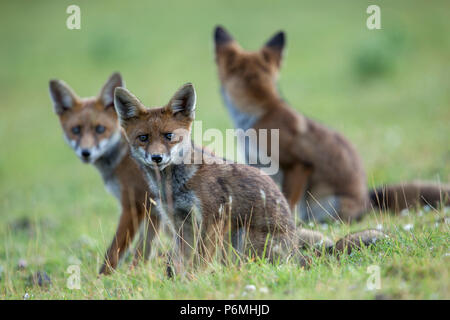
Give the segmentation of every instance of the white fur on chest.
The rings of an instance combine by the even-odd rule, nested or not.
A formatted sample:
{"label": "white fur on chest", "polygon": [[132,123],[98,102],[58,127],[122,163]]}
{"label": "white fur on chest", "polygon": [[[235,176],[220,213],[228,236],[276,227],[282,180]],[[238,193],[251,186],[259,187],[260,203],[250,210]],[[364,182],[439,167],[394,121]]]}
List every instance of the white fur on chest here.
{"label": "white fur on chest", "polygon": [[227,92],[222,87],[221,91],[224,102],[229,112],[234,124],[235,128],[246,130],[250,129],[259,119],[259,116],[243,112],[236,106]]}
{"label": "white fur on chest", "polygon": [[113,179],[113,177],[104,181],[105,187],[107,191],[111,194],[119,201],[121,201],[121,188],[120,184],[115,177]]}

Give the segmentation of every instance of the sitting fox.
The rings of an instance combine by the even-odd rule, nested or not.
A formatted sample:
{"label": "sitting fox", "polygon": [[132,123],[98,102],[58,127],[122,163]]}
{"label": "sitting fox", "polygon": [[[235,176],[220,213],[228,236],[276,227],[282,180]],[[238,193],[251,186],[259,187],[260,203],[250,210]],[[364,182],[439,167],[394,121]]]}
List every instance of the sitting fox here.
{"label": "sitting fox", "polygon": [[[120,259],[132,241],[144,218],[150,204],[146,196],[153,196],[148,188],[141,171],[130,155],[129,148],[122,131],[113,105],[115,88],[125,86],[119,73],[114,73],[106,83],[97,97],[89,98],[79,98],[64,81],[50,80],[50,94],[54,104],[54,111],[58,116],[67,142],[83,162],[93,164],[99,171],[104,181],[106,188],[117,198],[121,205],[122,212],[116,234],[106,254],[104,263],[99,272],[107,274],[116,268]],[[149,223],[144,225],[144,230],[135,253],[134,264],[138,262],[141,257],[148,258],[151,242],[159,225],[159,219],[157,215],[151,215]]]}
{"label": "sitting fox", "polygon": [[[195,113],[196,94],[192,84],[186,84],[178,90],[164,107],[147,108],[127,89],[119,87],[115,89],[115,107],[131,149],[131,155],[140,165],[145,175],[151,194],[155,195],[156,209],[174,236],[174,251],[171,255],[171,265],[179,274],[188,259],[196,252],[200,262],[209,262],[220,249],[232,247],[237,256],[250,254],[272,260],[289,256],[299,245],[320,242],[333,247],[329,239],[316,232],[302,229],[297,231],[286,200],[272,179],[255,168],[240,164],[225,162],[204,149],[193,144],[191,140],[191,128]],[[359,246],[359,239],[367,243],[381,235],[370,231],[353,238]]]}
{"label": "sitting fox", "polygon": [[[282,176],[282,190],[292,211],[302,197],[299,207],[301,220],[313,219],[320,221],[329,218],[338,218],[347,222],[359,218],[373,207],[397,211],[420,204],[436,205],[441,202],[450,203],[450,185],[440,186],[427,183],[410,183],[383,187],[368,191],[365,173],[362,162],[353,145],[342,135],[294,111],[280,95],[277,88],[277,80],[282,60],[282,56],[286,37],[282,31],[272,37],[260,50],[254,52],[244,51],[223,27],[216,27],[214,35],[216,60],[219,78],[221,82],[223,99],[233,119],[236,128],[245,129],[279,129],[279,165]],[[250,157],[246,147],[246,160]]]}

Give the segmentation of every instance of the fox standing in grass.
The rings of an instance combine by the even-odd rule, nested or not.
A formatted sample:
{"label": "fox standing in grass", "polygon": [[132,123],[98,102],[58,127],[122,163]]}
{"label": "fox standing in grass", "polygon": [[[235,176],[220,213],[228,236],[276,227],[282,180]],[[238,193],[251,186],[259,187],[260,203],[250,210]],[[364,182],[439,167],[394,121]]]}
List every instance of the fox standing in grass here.
{"label": "fox standing in grass", "polygon": [[[146,108],[128,89],[118,87],[115,91],[115,106],[131,149],[131,154],[140,165],[145,174],[151,193],[156,195],[156,208],[174,236],[174,251],[172,255],[172,263],[178,274],[189,257],[193,257],[193,253],[199,253],[200,262],[209,262],[219,250],[227,249],[231,246],[239,256],[250,253],[254,256],[264,257],[270,260],[286,257],[292,253],[300,246],[318,243],[329,246],[334,246],[332,242],[318,232],[302,229],[297,230],[286,200],[272,179],[257,169],[246,165],[226,162],[204,149],[193,144],[191,140],[191,128],[195,113],[196,95],[194,88],[190,83],[180,88],[165,107]],[[346,238],[339,242],[336,247],[369,242],[383,235],[374,231],[366,231]]]}
{"label": "fox standing in grass", "polygon": [[[108,80],[97,97],[89,98],[80,98],[61,80],[50,80],[50,92],[54,105],[54,111],[58,115],[67,142],[83,162],[93,164],[99,171],[103,178],[106,188],[120,201],[122,212],[116,234],[106,254],[104,263],[99,272],[108,274],[117,267],[119,261],[133,240],[135,234],[140,227],[149,208],[149,202],[147,196],[151,196],[141,171],[130,155],[129,148],[122,131],[113,105],[115,88],[125,86],[119,73],[115,73]],[[134,265],[138,262],[141,257],[148,258],[151,242],[159,225],[158,215],[152,214],[149,222],[143,224],[143,231],[135,254]]]}
{"label": "fox standing in grass", "polygon": [[[356,219],[373,207],[398,211],[419,204],[436,205],[443,200],[449,203],[450,186],[440,186],[424,183],[413,183],[389,186],[369,192],[366,183],[366,175],[358,153],[350,142],[342,135],[294,111],[280,95],[276,83],[281,65],[283,51],[285,44],[285,36],[283,32],[278,33],[259,50],[254,52],[245,51],[239,45],[222,27],[217,27],[214,34],[216,58],[219,78],[221,82],[223,99],[233,119],[236,128],[245,129],[279,129],[279,165],[282,176],[282,189],[292,211],[303,195],[305,195],[300,203],[300,215],[302,220],[314,219],[319,221],[331,217],[338,218],[346,222]],[[250,157],[246,149],[246,159]]]}

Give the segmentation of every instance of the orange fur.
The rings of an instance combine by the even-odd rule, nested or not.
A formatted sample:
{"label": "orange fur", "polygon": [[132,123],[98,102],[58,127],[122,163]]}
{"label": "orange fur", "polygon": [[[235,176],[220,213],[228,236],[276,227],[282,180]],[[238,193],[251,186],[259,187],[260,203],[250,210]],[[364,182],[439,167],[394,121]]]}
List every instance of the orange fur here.
{"label": "orange fur", "polygon": [[[111,76],[98,96],[93,98],[79,98],[63,81],[55,80],[50,81],[50,91],[54,104],[55,112],[57,113],[66,138],[79,157],[85,162],[93,164],[100,171],[106,186],[118,200],[121,205],[121,214],[117,230],[105,257],[100,273],[108,274],[116,268],[120,259],[126,251],[150,209],[150,203],[148,196],[153,197],[147,186],[142,173],[136,163],[129,154],[129,148],[119,124],[113,104],[113,94],[116,87],[122,86],[123,82],[120,75],[116,73]],[[136,250],[133,265],[143,258],[148,258],[151,242],[159,226],[159,218],[157,214],[148,216],[150,226],[143,233]],[[88,157],[83,156],[83,151],[90,153]]]}

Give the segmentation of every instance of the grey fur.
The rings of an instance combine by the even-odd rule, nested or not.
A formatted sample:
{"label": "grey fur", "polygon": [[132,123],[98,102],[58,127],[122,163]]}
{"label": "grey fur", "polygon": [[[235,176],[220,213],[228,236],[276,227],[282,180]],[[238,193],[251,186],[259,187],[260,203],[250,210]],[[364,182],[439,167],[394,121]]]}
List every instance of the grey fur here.
{"label": "grey fur", "polygon": [[106,188],[117,199],[121,202],[121,190],[120,185],[115,175],[115,169],[117,166],[128,152],[129,149],[128,144],[124,136],[122,134],[120,140],[104,153],[94,164],[101,174]]}
{"label": "grey fur", "polygon": [[[331,196],[320,199],[313,199],[305,194],[297,207],[301,221],[307,221],[311,220],[321,222],[328,220],[337,219],[337,212],[339,212],[340,206],[339,196]],[[221,91],[224,102],[234,123],[235,129],[242,129],[245,131],[253,127],[255,123],[259,120],[259,117],[250,114],[244,113],[237,108],[223,87],[222,86]],[[258,146],[253,146],[253,151],[257,156],[257,164],[249,163],[251,147],[250,149],[249,141],[245,141],[243,148],[246,163],[255,167],[261,168],[265,167],[259,163],[259,153]],[[277,174],[270,177],[279,185],[281,185],[283,180],[283,174],[280,169]]]}
{"label": "grey fur", "polygon": [[[184,229],[193,219],[196,223],[201,224],[201,218],[199,199],[195,196],[194,192],[186,190],[185,185],[190,178],[196,173],[197,165],[184,165],[186,164],[171,165],[160,171],[149,166],[140,158],[134,158],[140,162],[141,168],[145,173],[149,188],[154,195],[158,195],[156,201],[161,215],[173,233],[178,234],[182,228]],[[183,223],[189,218],[189,223]]]}
{"label": "grey fur", "polygon": [[235,128],[243,129],[245,131],[252,127],[259,119],[260,117],[245,113],[241,111],[236,107],[231,99],[223,87],[222,86],[221,92],[224,102],[229,112],[234,124]]}
{"label": "grey fur", "polygon": [[299,214],[302,221],[308,221],[323,222],[327,220],[338,220],[338,213],[340,209],[340,200],[338,196],[329,196],[319,199],[314,199],[309,196],[303,196],[301,200],[298,205]]}
{"label": "grey fur", "polygon": [[232,235],[232,240],[231,238],[232,243],[232,247],[236,249],[236,251],[240,254],[244,254],[245,243],[246,239],[246,230],[243,228],[239,228],[237,232]]}

